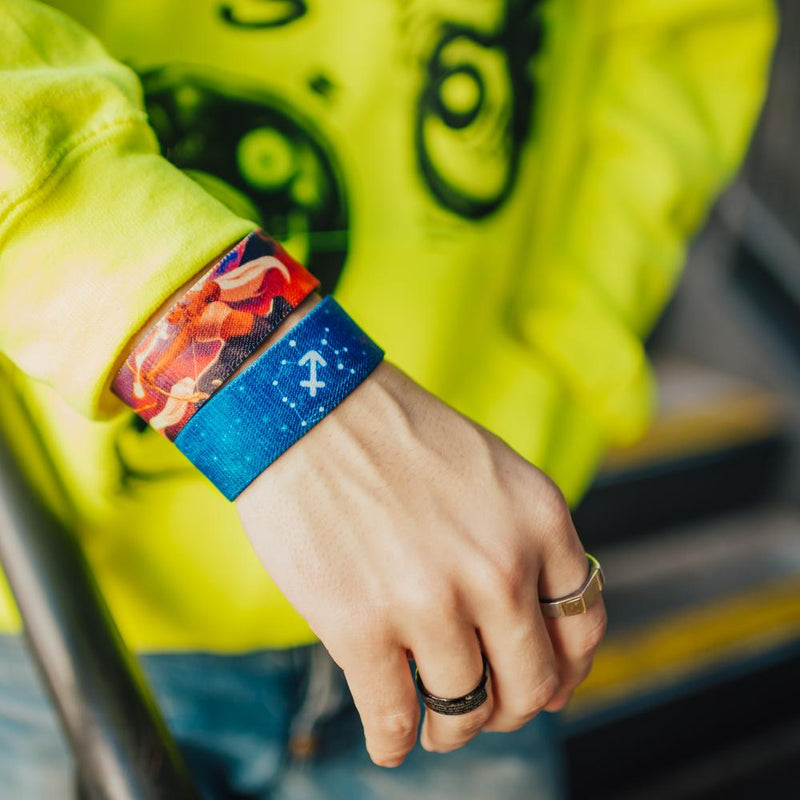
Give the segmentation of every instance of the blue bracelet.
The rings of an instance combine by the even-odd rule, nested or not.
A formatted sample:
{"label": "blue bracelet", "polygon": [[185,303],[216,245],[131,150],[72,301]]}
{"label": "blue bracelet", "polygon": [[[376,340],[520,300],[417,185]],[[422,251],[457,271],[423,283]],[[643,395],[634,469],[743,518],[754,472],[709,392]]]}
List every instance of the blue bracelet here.
{"label": "blue bracelet", "polygon": [[264,470],[334,408],[363,381],[382,360],[384,352],[366,336],[334,299],[328,296],[246,369],[216,392],[189,420],[173,442],[231,501]]}

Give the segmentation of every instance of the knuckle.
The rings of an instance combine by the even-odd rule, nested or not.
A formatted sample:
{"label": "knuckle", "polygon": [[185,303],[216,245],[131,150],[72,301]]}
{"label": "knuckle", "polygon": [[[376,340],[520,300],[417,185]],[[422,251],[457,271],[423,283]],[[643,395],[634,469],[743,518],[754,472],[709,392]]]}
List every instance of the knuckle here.
{"label": "knuckle", "polygon": [[557,673],[553,671],[546,676],[539,684],[523,697],[519,699],[513,714],[521,720],[523,724],[531,719],[542,710],[559,690],[560,684]]}
{"label": "knuckle", "polygon": [[487,700],[483,705],[466,714],[449,717],[448,728],[452,738],[456,740],[460,743],[472,738],[481,731],[492,712],[492,705],[491,700]]}
{"label": "knuckle", "polygon": [[568,689],[563,689],[556,695],[555,695],[548,705],[547,710],[552,711],[560,711],[568,704],[572,696],[572,691]]}
{"label": "knuckle", "polygon": [[406,592],[400,602],[400,606],[406,615],[423,620],[430,620],[433,614],[440,620],[443,616],[449,619],[457,615],[460,611],[460,599],[454,584],[446,578],[434,575],[422,580],[413,582],[414,590]]}
{"label": "knuckle", "polygon": [[588,676],[592,669],[593,661],[592,657],[587,657],[579,662],[571,665],[562,676],[561,685],[559,689],[550,702],[557,700],[564,694],[571,694]]}
{"label": "knuckle", "polygon": [[536,509],[538,518],[545,528],[552,530],[570,528],[572,523],[569,507],[563,494],[557,485],[547,477],[537,494],[536,501]]}
{"label": "knuckle", "polygon": [[523,593],[530,581],[530,567],[523,555],[518,549],[508,548],[504,551],[498,548],[493,554],[491,559],[484,559],[473,565],[471,570],[472,580],[472,585],[479,586],[484,594],[494,600],[504,601],[510,605],[515,605],[521,601]]}
{"label": "knuckle", "polygon": [[598,648],[604,637],[607,627],[607,615],[603,609],[597,622],[593,624],[583,636],[581,645],[582,655],[587,656],[591,655]]}
{"label": "knuckle", "polygon": [[523,602],[532,582],[530,565],[520,552],[515,552],[503,561],[500,567],[503,583],[500,589],[500,597],[505,599],[509,603],[516,606]]}
{"label": "knuckle", "polygon": [[517,721],[515,717],[513,721],[506,718],[501,718],[484,727],[484,730],[491,732],[508,733],[513,732],[521,727],[526,723]]}
{"label": "knuckle", "polygon": [[568,690],[570,694],[587,678],[591,671],[593,664],[593,660],[589,657],[573,680],[567,683],[563,688],[564,690]]}
{"label": "knuckle", "polygon": [[[400,755],[400,750],[407,752],[413,744],[416,738],[418,722],[418,711],[408,711],[404,710],[380,715],[373,720],[371,727],[373,735],[377,734],[384,741],[390,741],[398,743],[398,750],[391,751],[393,756]],[[399,745],[402,741],[403,745]],[[386,755],[385,751],[382,755]]]}
{"label": "knuckle", "polygon": [[591,611],[593,619],[586,621],[586,625],[581,630],[570,634],[570,640],[565,654],[570,661],[578,660],[583,661],[590,659],[601,644],[606,632],[607,624],[607,618],[604,608]]}
{"label": "knuckle", "polygon": [[454,726],[455,730],[454,732],[459,743],[463,743],[477,735],[482,729],[488,717],[488,713],[478,713],[477,711],[460,717]]}

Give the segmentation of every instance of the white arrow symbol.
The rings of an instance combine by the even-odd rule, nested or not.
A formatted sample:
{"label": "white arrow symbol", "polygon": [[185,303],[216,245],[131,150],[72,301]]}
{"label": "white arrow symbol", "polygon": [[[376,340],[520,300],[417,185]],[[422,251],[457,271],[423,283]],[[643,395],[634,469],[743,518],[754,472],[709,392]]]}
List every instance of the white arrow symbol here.
{"label": "white arrow symbol", "polygon": [[309,362],[310,370],[309,379],[300,381],[300,385],[309,389],[310,396],[315,397],[317,388],[321,388],[325,386],[325,382],[317,380],[317,366],[326,367],[326,361],[316,350],[312,350],[305,353],[298,363],[299,367]]}

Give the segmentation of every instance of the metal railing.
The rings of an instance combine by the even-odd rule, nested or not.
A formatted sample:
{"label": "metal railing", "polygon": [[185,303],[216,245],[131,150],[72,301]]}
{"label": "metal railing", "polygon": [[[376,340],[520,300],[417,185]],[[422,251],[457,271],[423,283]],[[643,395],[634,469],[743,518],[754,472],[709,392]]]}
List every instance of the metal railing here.
{"label": "metal railing", "polygon": [[0,437],[0,558],[21,614],[32,653],[56,706],[77,764],[81,795],[92,800],[198,800],[199,796],[176,745],[161,716],[136,659],[126,647],[104,601],[74,533],[47,510],[33,488],[27,483],[7,443]]}

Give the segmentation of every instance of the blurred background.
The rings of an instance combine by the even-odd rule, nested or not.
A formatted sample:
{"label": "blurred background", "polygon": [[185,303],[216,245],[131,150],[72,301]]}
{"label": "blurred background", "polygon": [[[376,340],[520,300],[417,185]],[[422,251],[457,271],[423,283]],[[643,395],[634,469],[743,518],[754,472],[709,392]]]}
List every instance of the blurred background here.
{"label": "blurred background", "polygon": [[[608,582],[605,594],[610,624],[593,671],[560,718],[574,800],[700,800],[761,797],[777,800],[798,799],[796,766],[800,761],[800,332],[800,218],[794,205],[800,194],[800,161],[796,157],[800,120],[800,4],[784,0],[769,96],[744,169],[718,203],[692,248],[680,287],[647,345],[660,386],[660,407],[653,429],[634,447],[610,452],[592,488],[576,512],[576,525],[587,548],[602,561]],[[86,634],[79,643],[96,669],[88,683],[98,689],[127,681],[121,664],[115,677],[108,668],[118,657],[119,643],[105,639],[103,615],[88,622],[76,600],[69,623]],[[135,706],[134,689],[111,701],[111,721],[131,728],[132,709],[156,740],[163,735],[147,708]],[[93,697],[81,697],[91,712]]]}
{"label": "blurred background", "polygon": [[800,761],[800,330],[800,162],[796,156],[800,132],[800,4],[783,1],[780,43],[775,57],[768,99],[742,175],[720,200],[693,248],[678,292],[648,344],[660,385],[660,411],[650,434],[633,448],[612,452],[576,515],[576,525],[588,548],[605,566],[610,627],[591,676],[574,698],[562,719],[575,798],[646,799],[800,797],[796,769]]}

